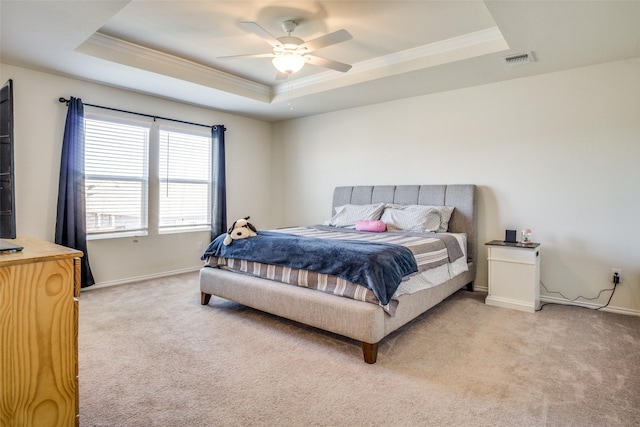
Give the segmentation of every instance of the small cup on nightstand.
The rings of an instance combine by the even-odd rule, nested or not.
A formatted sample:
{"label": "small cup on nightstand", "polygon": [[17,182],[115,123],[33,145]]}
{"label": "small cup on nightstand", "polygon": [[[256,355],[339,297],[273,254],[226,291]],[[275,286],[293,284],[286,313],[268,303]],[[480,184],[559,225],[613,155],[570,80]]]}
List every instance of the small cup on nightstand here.
{"label": "small cup on nightstand", "polygon": [[525,228],[521,230],[521,243],[522,243],[526,244],[531,242],[531,238],[532,230],[528,228]]}

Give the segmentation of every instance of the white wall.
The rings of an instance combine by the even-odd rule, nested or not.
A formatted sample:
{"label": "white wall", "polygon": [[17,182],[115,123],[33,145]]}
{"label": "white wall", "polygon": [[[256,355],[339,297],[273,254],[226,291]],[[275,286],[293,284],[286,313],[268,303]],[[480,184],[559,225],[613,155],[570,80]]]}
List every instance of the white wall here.
{"label": "white wall", "polygon": [[[61,147],[66,111],[65,105],[58,102],[58,98],[80,97],[86,103],[101,105],[204,124],[224,124],[227,129],[226,136],[228,203],[229,220],[250,215],[255,223],[268,227],[272,222],[269,212],[271,137],[271,124],[212,110],[179,103],[95,84],[2,64],[0,68],[0,81],[14,79],[16,208],[18,234],[53,241],[55,232],[56,210]],[[201,264],[199,257],[202,251],[197,249],[198,240],[208,245],[209,232],[141,236],[136,244],[131,238],[90,241],[88,249],[93,273],[98,284],[113,283],[199,268]]]}
{"label": "white wall", "polygon": [[[623,268],[623,280],[610,305],[635,313],[640,312],[640,230],[634,223],[640,216],[640,174],[637,164],[640,154],[640,58],[326,114],[272,124],[67,78],[0,64],[0,80],[14,79],[15,91],[16,180],[18,233],[53,241],[60,155],[66,108],[56,99],[75,95],[87,102],[202,123],[223,123],[226,127],[229,220],[247,215],[261,228],[321,222],[329,216],[332,189],[337,185],[443,183],[474,183],[479,186],[478,257],[477,288],[487,287],[486,241],[503,237],[506,228],[532,227],[535,240],[542,242],[542,280],[546,286],[569,297],[594,296],[609,285],[609,268]],[[90,242],[90,260],[98,283],[110,283],[196,268],[200,265],[197,241],[209,238],[206,232],[143,237],[138,244],[129,239]],[[606,302],[607,292],[597,302]]]}
{"label": "white wall", "polygon": [[[503,238],[505,229],[532,228],[534,240],[541,242],[541,278],[548,289],[562,292],[567,297],[596,296],[601,289],[610,287],[610,267],[623,268],[623,282],[614,295],[611,305],[625,311],[640,314],[640,201],[640,58],[629,60],[341,111],[274,124],[274,218],[280,218],[279,226],[322,222],[329,214],[332,190],[337,185],[381,184],[476,183],[479,187],[478,244],[479,267],[475,284],[479,288],[487,287],[486,241]],[[610,293],[605,292],[595,303],[605,304]]]}

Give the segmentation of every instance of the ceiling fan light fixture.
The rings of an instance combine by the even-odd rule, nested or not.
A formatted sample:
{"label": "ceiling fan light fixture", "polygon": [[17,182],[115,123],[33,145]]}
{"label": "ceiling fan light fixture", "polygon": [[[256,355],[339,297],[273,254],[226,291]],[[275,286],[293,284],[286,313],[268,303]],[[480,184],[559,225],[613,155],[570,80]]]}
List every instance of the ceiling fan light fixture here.
{"label": "ceiling fan light fixture", "polygon": [[272,62],[276,69],[282,73],[291,74],[295,73],[301,70],[306,62],[305,58],[299,55],[291,53],[284,53],[273,58]]}
{"label": "ceiling fan light fixture", "polygon": [[288,35],[280,37],[275,37],[255,22],[241,22],[240,24],[245,30],[255,34],[272,46],[272,53],[225,56],[219,59],[233,59],[242,57],[249,58],[260,58],[271,57],[273,65],[279,72],[275,78],[281,78],[282,74],[291,75],[301,70],[307,61],[312,65],[330,69],[341,72],[346,72],[352,69],[351,65],[313,55],[312,53],[316,50],[352,39],[351,33],[343,29],[306,41],[291,35],[298,24],[295,20],[288,20],[283,23],[283,28]]}

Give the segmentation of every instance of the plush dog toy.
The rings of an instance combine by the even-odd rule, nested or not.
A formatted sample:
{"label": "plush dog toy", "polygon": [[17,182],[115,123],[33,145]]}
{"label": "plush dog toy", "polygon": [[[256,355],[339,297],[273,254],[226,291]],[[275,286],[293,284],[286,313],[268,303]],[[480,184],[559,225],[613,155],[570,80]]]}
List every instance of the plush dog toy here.
{"label": "plush dog toy", "polygon": [[230,245],[233,240],[237,240],[244,239],[250,237],[257,236],[257,230],[252,224],[248,222],[249,216],[234,222],[232,226],[228,230],[227,235],[222,243],[226,246]]}

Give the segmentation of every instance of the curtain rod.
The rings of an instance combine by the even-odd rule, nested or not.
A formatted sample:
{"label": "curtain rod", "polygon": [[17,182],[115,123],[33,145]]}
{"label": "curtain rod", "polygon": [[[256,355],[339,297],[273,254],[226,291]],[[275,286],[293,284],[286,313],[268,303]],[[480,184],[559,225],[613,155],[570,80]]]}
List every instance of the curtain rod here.
{"label": "curtain rod", "polygon": [[[165,120],[185,124],[203,127],[215,129],[218,126],[214,125],[207,125],[175,119],[141,113],[120,109],[115,108],[96,105],[93,104],[83,103],[83,105],[96,108],[136,115],[151,118],[155,121],[157,119]],[[58,98],[60,103],[65,103],[68,107],[69,100],[62,97]]]}

